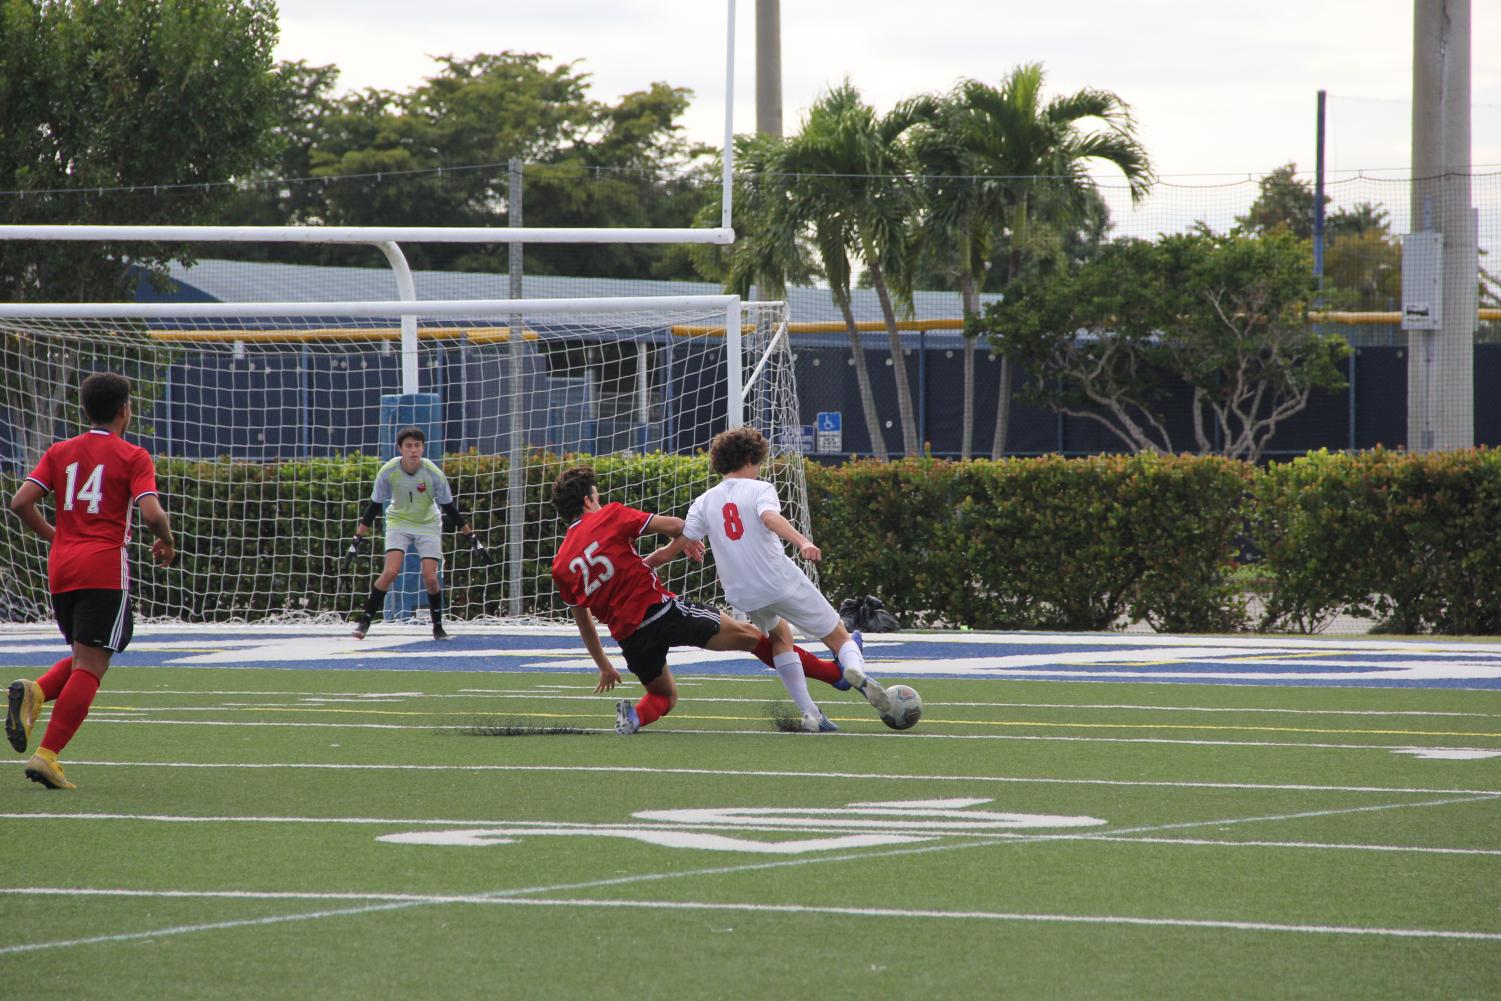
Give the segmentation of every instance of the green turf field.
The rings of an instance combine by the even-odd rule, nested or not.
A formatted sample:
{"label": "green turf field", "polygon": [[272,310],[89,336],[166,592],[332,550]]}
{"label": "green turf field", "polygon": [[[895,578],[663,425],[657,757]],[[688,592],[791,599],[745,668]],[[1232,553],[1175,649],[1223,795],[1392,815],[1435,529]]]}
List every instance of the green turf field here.
{"label": "green turf field", "polygon": [[[636,737],[613,735],[613,697],[591,695],[592,675],[120,668],[108,676],[89,721],[63,757],[76,792],[48,792],[23,780],[19,756],[0,780],[0,829],[8,863],[0,884],[0,997],[35,999],[290,998],[1501,998],[1501,758],[1425,759],[1396,748],[1501,750],[1501,692],[926,680],[927,716],[913,732],[888,732],[857,698],[815,691],[842,735],[779,734],[769,719],[779,687],[773,677],[680,678],[683,700],[674,714]],[[492,735],[530,727],[582,731],[547,735]]]}

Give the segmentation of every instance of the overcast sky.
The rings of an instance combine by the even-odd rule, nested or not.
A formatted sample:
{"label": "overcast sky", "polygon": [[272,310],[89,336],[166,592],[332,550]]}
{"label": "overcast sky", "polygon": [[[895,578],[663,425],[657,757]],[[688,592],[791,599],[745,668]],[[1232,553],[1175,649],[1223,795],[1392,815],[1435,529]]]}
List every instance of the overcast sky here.
{"label": "overcast sky", "polygon": [[[1162,175],[1259,174],[1290,160],[1312,167],[1315,94],[1321,87],[1329,92],[1328,163],[1331,170],[1402,168],[1409,164],[1413,0],[1132,0],[1071,0],[1065,3],[1002,3],[967,0],[829,2],[825,0],[786,0],[781,4],[785,125],[790,132],[817,93],[847,75],[879,109],[914,93],[946,89],[963,76],[994,82],[1018,62],[1041,61],[1053,94],[1088,86],[1114,90],[1134,107],[1143,139]],[[339,66],[341,88],[408,88],[434,72],[433,55],[519,50],[577,61],[592,75],[594,97],[609,100],[658,80],[694,90],[694,103],[684,122],[692,138],[717,143],[722,135],[727,4],[721,0],[559,0],[549,3],[479,0],[281,0],[279,57]],[[1501,58],[1487,57],[1501,45],[1501,2],[1474,0],[1472,18],[1475,163],[1501,164]],[[736,131],[754,130],[755,0],[737,0]]]}

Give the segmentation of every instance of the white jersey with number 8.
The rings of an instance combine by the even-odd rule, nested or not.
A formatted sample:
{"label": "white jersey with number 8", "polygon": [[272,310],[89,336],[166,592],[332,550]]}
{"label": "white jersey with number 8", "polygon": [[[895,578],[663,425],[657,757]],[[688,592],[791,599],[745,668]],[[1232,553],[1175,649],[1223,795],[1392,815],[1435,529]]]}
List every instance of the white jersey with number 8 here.
{"label": "white jersey with number 8", "polygon": [[774,485],[759,479],[727,478],[692,502],[683,530],[686,538],[708,542],[728,603],[743,611],[752,611],[777,603],[807,583],[807,578],[787,554],[783,540],[765,526],[760,516],[765,512],[782,513]]}

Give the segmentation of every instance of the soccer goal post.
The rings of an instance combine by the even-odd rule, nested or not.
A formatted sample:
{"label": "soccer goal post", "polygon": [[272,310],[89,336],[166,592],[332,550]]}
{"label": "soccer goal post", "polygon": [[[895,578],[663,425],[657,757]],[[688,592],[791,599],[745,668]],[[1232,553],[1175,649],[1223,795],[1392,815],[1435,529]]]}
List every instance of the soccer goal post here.
{"label": "soccer goal post", "polygon": [[[338,620],[356,611],[378,567],[368,556],[347,569],[341,560],[380,465],[394,454],[398,428],[416,424],[427,434],[427,454],[443,468],[475,530],[501,561],[478,564],[449,532],[444,539],[447,606],[460,619],[556,619],[567,614],[550,585],[550,561],[564,530],[550,503],[551,480],[567,465],[594,465],[605,497],[656,513],[683,515],[694,496],[717,480],[702,453],[717,431],[743,422],[762,429],[774,446],[767,475],[777,484],[790,521],[809,531],[792,354],[786,338],[786,307],[722,295],[615,299],[132,305],[0,304],[0,468],[11,492],[49,444],[83,429],[77,387],[89,371],[116,370],[133,380],[135,416],[126,436],[152,451],[164,500],[180,537],[181,563],[169,571],[146,570],[145,539],[133,542],[138,609],[144,617],[186,621]],[[41,622],[49,616],[44,545],[25,533],[11,532],[0,543],[4,620]],[[692,598],[723,604],[712,567],[681,560],[664,571],[669,587]],[[417,573],[407,573],[387,602],[388,619],[426,617]],[[415,318],[417,387],[402,379],[403,317]]]}

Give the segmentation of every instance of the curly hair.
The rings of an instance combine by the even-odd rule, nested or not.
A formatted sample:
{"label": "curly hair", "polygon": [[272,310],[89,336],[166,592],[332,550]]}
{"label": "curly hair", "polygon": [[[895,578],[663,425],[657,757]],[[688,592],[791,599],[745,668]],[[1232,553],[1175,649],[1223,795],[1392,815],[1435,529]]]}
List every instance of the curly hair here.
{"label": "curly hair", "polygon": [[596,487],[596,478],[594,470],[588,466],[578,466],[563,471],[556,479],[552,488],[552,499],[559,516],[570,521],[577,518],[583,513],[585,500],[589,498]]}
{"label": "curly hair", "polygon": [[80,388],[80,399],[83,411],[94,425],[108,425],[115,420],[130,398],[131,385],[128,379],[122,375],[111,372],[94,372],[84,379]]}
{"label": "curly hair", "polygon": [[749,426],[730,429],[718,434],[711,443],[710,456],[713,469],[721,475],[727,475],[751,464],[761,464],[768,454],[769,446],[761,431]]}

